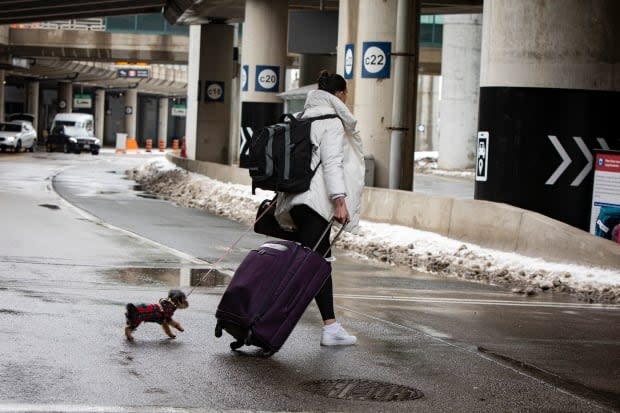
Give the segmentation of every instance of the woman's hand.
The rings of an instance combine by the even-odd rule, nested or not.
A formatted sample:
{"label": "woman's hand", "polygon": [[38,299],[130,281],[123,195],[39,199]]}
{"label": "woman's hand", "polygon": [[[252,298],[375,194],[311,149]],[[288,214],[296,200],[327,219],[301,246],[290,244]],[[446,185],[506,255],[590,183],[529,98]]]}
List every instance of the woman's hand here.
{"label": "woman's hand", "polygon": [[341,224],[343,225],[347,224],[350,220],[350,216],[345,201],[345,197],[341,197],[334,200],[335,208],[334,218]]}

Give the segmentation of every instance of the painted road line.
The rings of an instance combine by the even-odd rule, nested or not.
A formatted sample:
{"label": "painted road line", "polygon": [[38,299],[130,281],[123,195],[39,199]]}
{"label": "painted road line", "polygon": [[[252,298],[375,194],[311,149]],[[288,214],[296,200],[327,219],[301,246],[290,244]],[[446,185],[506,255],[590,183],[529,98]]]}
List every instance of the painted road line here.
{"label": "painted road line", "polygon": [[333,294],[337,298],[360,300],[406,302],[415,302],[441,304],[481,305],[502,306],[533,307],[573,309],[608,310],[620,310],[620,305],[614,304],[563,303],[551,302],[529,301],[501,300],[470,299],[464,298],[452,298],[408,296],[380,295]]}

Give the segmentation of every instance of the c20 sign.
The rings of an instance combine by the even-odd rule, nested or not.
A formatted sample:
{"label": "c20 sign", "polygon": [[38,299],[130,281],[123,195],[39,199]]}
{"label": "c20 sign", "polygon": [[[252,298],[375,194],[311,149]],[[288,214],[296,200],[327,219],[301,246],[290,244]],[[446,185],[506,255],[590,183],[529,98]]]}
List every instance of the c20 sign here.
{"label": "c20 sign", "polygon": [[362,78],[390,78],[391,56],[391,42],[363,42],[362,55]]}
{"label": "c20 sign", "polygon": [[279,92],[279,86],[280,66],[267,66],[257,65],[256,68],[255,91],[270,92]]}

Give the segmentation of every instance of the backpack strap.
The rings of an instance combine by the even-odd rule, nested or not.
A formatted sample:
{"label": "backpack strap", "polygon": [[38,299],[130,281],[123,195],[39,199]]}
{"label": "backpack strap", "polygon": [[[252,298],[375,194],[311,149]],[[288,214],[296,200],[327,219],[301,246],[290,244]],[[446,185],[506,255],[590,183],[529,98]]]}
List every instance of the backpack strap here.
{"label": "backpack strap", "polygon": [[305,118],[302,120],[312,122],[317,120],[321,120],[333,118],[338,118],[340,117],[336,114],[325,114],[327,115],[323,115],[314,117]]}

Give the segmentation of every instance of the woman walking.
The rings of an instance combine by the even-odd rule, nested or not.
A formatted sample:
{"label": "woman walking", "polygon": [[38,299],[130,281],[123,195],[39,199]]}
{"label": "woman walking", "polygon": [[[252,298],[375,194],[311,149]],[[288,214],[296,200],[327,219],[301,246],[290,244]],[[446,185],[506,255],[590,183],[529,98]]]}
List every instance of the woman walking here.
{"label": "woman walking", "polygon": [[[311,129],[311,137],[313,145],[312,168],[319,167],[313,177],[308,191],[298,194],[279,193],[275,214],[280,226],[297,229],[300,244],[313,248],[332,217],[350,232],[354,232],[358,226],[362,192],[364,183],[364,162],[360,135],[356,128],[357,122],[345,104],[347,96],[347,83],[341,76],[323,71],[318,80],[318,89],[310,92],[305,102],[302,119],[336,113],[339,117],[313,121]],[[356,337],[347,333],[336,320],[333,301],[333,285],[331,275],[315,298],[324,323],[320,344],[326,346],[351,345],[356,344]],[[318,253],[323,254],[329,249],[330,241],[326,236],[317,249]],[[327,256],[331,258],[331,250]]]}

